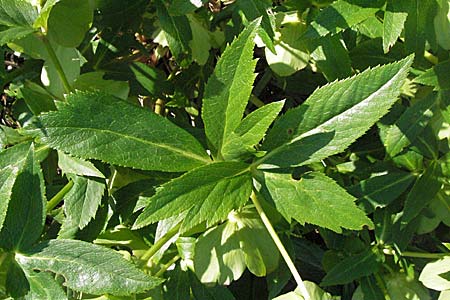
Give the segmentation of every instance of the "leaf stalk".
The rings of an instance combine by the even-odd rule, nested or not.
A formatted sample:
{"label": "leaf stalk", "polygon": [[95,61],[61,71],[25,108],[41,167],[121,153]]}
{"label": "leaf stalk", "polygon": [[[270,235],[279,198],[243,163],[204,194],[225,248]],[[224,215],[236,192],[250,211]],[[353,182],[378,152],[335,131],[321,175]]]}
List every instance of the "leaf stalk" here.
{"label": "leaf stalk", "polygon": [[47,213],[49,213],[62,201],[64,196],[68,193],[73,186],[74,184],[72,180],[70,180],[58,193],[47,202],[46,209]]}
{"label": "leaf stalk", "polygon": [[290,257],[287,251],[264,211],[257,197],[255,192],[253,190],[251,197],[253,203],[262,221],[273,240],[283,258],[287,265],[296,282],[299,289],[305,300],[312,300],[301,277],[296,268],[294,263]]}
{"label": "leaf stalk", "polygon": [[161,277],[167,269],[177,261],[181,258],[179,257],[181,256],[177,255],[172,258],[172,259],[161,267],[161,269],[153,276],[160,277]]}
{"label": "leaf stalk", "polygon": [[68,95],[72,90],[61,64],[50,42],[47,38],[46,36],[42,36],[41,38],[51,59],[60,78],[62,82],[65,91]]}
{"label": "leaf stalk", "polygon": [[152,257],[155,254],[172,238],[178,233],[179,229],[181,226],[181,221],[180,223],[171,229],[163,236],[154,243],[144,254],[141,258],[141,259],[145,261],[149,261]]}
{"label": "leaf stalk", "polygon": [[412,252],[406,251],[399,253],[398,253],[391,249],[383,249],[383,253],[387,255],[392,255],[399,254],[399,256],[404,257],[418,258],[433,259],[438,259],[443,258],[447,256],[450,256],[450,253],[432,253]]}

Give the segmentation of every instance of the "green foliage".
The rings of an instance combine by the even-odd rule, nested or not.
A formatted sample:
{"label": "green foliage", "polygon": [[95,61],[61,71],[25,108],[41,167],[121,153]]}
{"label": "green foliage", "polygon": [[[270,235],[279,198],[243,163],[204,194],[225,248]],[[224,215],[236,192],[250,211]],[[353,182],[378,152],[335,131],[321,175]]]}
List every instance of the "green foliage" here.
{"label": "green foliage", "polygon": [[63,276],[66,280],[66,285],[74,290],[94,294],[99,294],[110,293],[116,295],[126,295],[132,293],[137,293],[152,288],[161,283],[160,279],[150,277],[138,270],[129,262],[123,259],[118,253],[106,248],[81,241],[60,239],[42,243],[24,253],[16,254],[16,259],[21,266],[30,272],[33,270],[50,271]]}
{"label": "green foliage", "polygon": [[[354,205],[354,198],[338,185],[331,179],[321,173],[307,173],[298,180],[294,180],[290,174],[279,174],[266,172],[264,175],[264,182],[279,212],[289,221],[293,218],[302,224],[307,223],[315,224],[341,233],[341,227],[356,230],[360,229],[365,225],[373,227],[371,222],[365,215],[365,214]],[[312,210],[315,214],[311,214]],[[331,214],[334,218],[330,218]]]}
{"label": "green foliage", "polygon": [[[77,93],[69,96],[66,103],[61,104],[58,111],[44,114],[39,118],[43,126],[42,133],[42,141],[53,147],[87,159],[95,158],[119,165],[148,170],[175,171],[184,171],[203,164],[208,163],[208,157],[199,143],[190,135],[170,122],[152,113],[113,96],[101,93]],[[125,153],[119,150],[124,147],[136,150]],[[131,125],[121,114],[125,114],[134,121]],[[102,112],[102,118],[98,118],[98,112]],[[171,138],[176,135],[176,139]]]}
{"label": "green foliage", "polygon": [[205,92],[202,110],[203,120],[205,124],[205,133],[212,151],[213,156],[219,160],[222,156],[222,148],[225,142],[233,132],[239,125],[250,95],[251,94],[252,84],[255,78],[254,69],[256,62],[253,57],[254,38],[259,21],[257,21],[245,29],[223,54],[218,62],[213,74],[208,80],[205,88]]}
{"label": "green foliage", "polygon": [[244,299],[375,300],[445,300],[449,296],[450,156],[450,73],[449,2],[445,0],[282,0],[188,0],[89,0],[0,0],[1,97],[0,130],[0,299],[11,299],[240,300]]}

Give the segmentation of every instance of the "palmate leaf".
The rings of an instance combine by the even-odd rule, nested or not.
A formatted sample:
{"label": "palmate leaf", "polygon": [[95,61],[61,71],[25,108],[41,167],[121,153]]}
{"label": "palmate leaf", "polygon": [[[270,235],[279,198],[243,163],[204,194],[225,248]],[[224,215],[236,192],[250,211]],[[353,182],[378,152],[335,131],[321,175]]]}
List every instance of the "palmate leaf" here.
{"label": "palmate leaf", "polygon": [[69,95],[66,103],[62,104],[58,111],[44,114],[39,117],[42,123],[42,141],[52,147],[86,159],[98,159],[113,164],[147,170],[176,171],[185,171],[209,163],[209,158],[199,142],[189,134],[169,121],[144,109],[110,95],[94,92],[78,93]]}
{"label": "palmate leaf", "polygon": [[331,83],[315,91],[302,105],[289,111],[275,122],[274,126],[267,136],[262,149],[270,152],[258,162],[263,163],[268,167],[287,167],[303,165],[314,162],[343,151],[358,138],[362,136],[374,123],[387,113],[400,94],[400,90],[408,73],[413,57],[409,56],[401,61],[367,70],[360,74],[344,80]]}
{"label": "palmate leaf", "polygon": [[206,135],[214,157],[221,157],[222,147],[231,133],[239,126],[252,89],[252,85],[256,76],[254,73],[256,62],[253,58],[254,37],[259,23],[259,19],[250,24],[233,42],[223,53],[206,85],[202,109],[202,116],[205,126]]}
{"label": "palmate leaf", "polygon": [[149,199],[149,204],[138,218],[134,226],[138,228],[145,226],[154,222],[178,215],[184,212],[187,213],[181,227],[180,231],[183,232],[205,221],[208,227],[226,218],[230,211],[238,208],[245,204],[251,193],[251,177],[248,171],[248,165],[240,162],[219,162],[197,168],[161,186],[155,195]]}
{"label": "palmate leaf", "polygon": [[305,174],[300,180],[293,179],[290,174],[281,174],[264,172],[264,183],[279,212],[290,222],[292,218],[303,224],[308,223],[313,224],[330,229],[338,233],[342,232],[341,228],[359,230],[366,225],[373,227],[371,220],[366,217],[363,211],[357,208],[354,202],[355,198],[348,193],[334,181],[322,173],[314,172]]}
{"label": "palmate leaf", "polygon": [[[6,216],[4,220],[3,227],[0,233],[0,248],[13,251],[27,249],[38,239],[42,232],[45,219],[45,208],[46,200],[44,195],[45,189],[43,175],[38,162],[35,157],[34,148],[34,144],[27,144],[28,150],[25,154],[21,166],[13,166],[13,168],[17,168],[15,181],[10,192],[10,198],[8,203]],[[8,180],[7,185],[12,182]]]}
{"label": "palmate leaf", "polygon": [[252,152],[252,148],[262,140],[267,130],[279,113],[284,105],[284,101],[270,103],[254,111],[244,118],[240,124],[236,129],[229,137],[223,146],[222,153],[224,158],[230,160],[246,153]]}
{"label": "palmate leaf", "polygon": [[92,294],[103,294],[107,293],[119,296],[142,292],[153,288],[160,284],[162,280],[147,275],[138,269],[131,263],[123,258],[119,253],[107,248],[82,241],[58,239],[45,242],[24,253],[16,254],[16,261],[26,270],[32,270],[49,271],[63,276],[66,280],[65,285],[74,290]]}
{"label": "palmate leaf", "polygon": [[244,209],[241,211],[230,214],[229,220],[225,223],[210,229],[199,237],[195,249],[195,254],[193,259],[195,272],[200,280],[204,283],[213,284],[211,283],[228,284],[232,281],[239,279],[247,266],[248,270],[257,276],[266,276],[266,274],[273,271],[277,268],[279,259],[279,253],[268,232],[254,209]]}

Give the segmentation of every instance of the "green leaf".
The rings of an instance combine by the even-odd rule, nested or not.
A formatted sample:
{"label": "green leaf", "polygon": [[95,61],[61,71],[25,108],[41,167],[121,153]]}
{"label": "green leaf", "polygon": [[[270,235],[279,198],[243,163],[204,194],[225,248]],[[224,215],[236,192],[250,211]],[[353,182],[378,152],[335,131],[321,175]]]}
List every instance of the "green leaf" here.
{"label": "green leaf", "polygon": [[[341,298],[339,297],[331,296],[330,294],[321,289],[318,285],[313,282],[309,281],[304,281],[305,286],[307,291],[308,291],[311,300],[338,300]],[[281,295],[273,299],[274,300],[302,300],[305,298],[301,296],[301,293],[298,288],[291,292]]]}
{"label": "green leaf", "polygon": [[275,270],[278,265],[279,253],[257,213],[253,210],[248,209],[241,212],[233,212],[230,216],[228,222],[217,226],[209,230],[200,236],[196,244],[194,260],[194,266],[195,272],[200,280],[204,283],[211,283],[228,284],[233,280],[237,280],[243,273],[247,265],[251,272],[257,276],[264,276],[269,272]]}
{"label": "green leaf", "polygon": [[209,31],[208,24],[205,25],[200,18],[193,15],[188,15],[189,23],[191,25],[192,35],[192,39],[189,43],[192,55],[192,59],[202,66],[206,64],[208,60],[210,54],[210,50],[213,46],[217,47],[222,43],[217,40],[223,40],[223,35],[222,37],[223,32],[218,30],[214,31]]}
{"label": "green leaf", "polygon": [[450,193],[444,189],[441,189],[437,194],[429,206],[431,210],[436,216],[438,218],[445,224],[450,227]]}
{"label": "green leaf", "polygon": [[[41,82],[48,92],[52,94],[52,98],[57,97],[63,100],[65,92],[61,77],[57,70],[54,60],[49,53],[42,39],[35,35],[29,35],[21,39],[17,40],[7,45],[16,51],[27,54],[32,57],[38,59],[43,59],[45,62],[41,74]],[[49,42],[67,79],[69,84],[71,85],[79,75],[82,62],[82,57],[76,48],[69,48],[61,46],[49,38]]]}
{"label": "green leaf", "polygon": [[279,212],[289,221],[293,218],[302,224],[308,223],[313,224],[330,229],[338,233],[342,232],[341,227],[349,229],[359,230],[366,225],[373,227],[372,222],[367,218],[362,210],[358,209],[354,203],[355,198],[350,195],[341,187],[328,177],[321,173],[315,172],[305,174],[300,180],[293,179],[290,174],[279,174],[265,172],[264,179],[267,188]]}
{"label": "green leaf", "polygon": [[420,59],[423,57],[425,49],[425,45],[427,41],[435,44],[435,36],[429,36],[431,32],[434,35],[434,28],[433,23],[437,4],[435,0],[429,1],[413,0],[406,3],[408,16],[405,23],[404,33],[406,50],[410,53],[415,53],[417,58]]}
{"label": "green leaf", "polygon": [[385,64],[394,62],[399,60],[403,58],[405,52],[403,43],[398,43],[393,46],[388,53],[384,53],[382,41],[381,37],[376,39],[372,39],[359,43],[356,47],[352,48],[349,52],[352,62],[353,67],[360,70],[380,64]]}
{"label": "green leaf", "polygon": [[156,97],[162,97],[166,94],[170,93],[171,87],[167,81],[164,73],[160,70],[139,62],[134,62],[130,67],[140,85],[144,88],[149,92],[151,96]]}
{"label": "green leaf", "polygon": [[432,117],[433,115],[433,109],[437,103],[437,94],[433,93],[424,99],[419,100],[405,111],[396,122],[395,124],[388,129],[386,138],[384,142],[386,148],[386,152],[392,157],[399,153],[407,146],[415,140],[423,131]]}
{"label": "green leaf", "polygon": [[424,73],[417,77],[414,81],[421,84],[425,85],[432,86],[437,90],[450,90],[450,80],[448,80],[448,75],[450,71],[450,60],[446,60],[448,61],[441,62],[436,65],[432,68],[428,70]]}
{"label": "green leaf", "polygon": [[66,195],[64,203],[64,212],[66,216],[66,222],[77,225],[80,230],[87,226],[91,219],[95,217],[97,211],[101,203],[102,198],[106,188],[104,180],[86,178],[79,176],[70,176],[74,183],[74,185]]}
{"label": "green leaf", "polygon": [[167,120],[144,109],[131,104],[113,96],[100,93],[79,93],[68,95],[66,103],[62,104],[59,111],[47,113],[40,116],[43,127],[42,141],[52,147],[86,159],[98,159],[114,164],[147,170],[178,171],[185,171],[210,162],[202,147],[193,137]]}
{"label": "green leaf", "polygon": [[[81,66],[81,55],[76,48],[70,48],[59,46],[54,46],[54,50],[64,73],[70,85],[79,77]],[[62,99],[65,92],[64,86],[60,76],[58,72],[54,61],[45,53],[42,57],[45,61],[41,74],[41,81],[45,88],[46,87],[49,92],[56,96],[60,97]],[[16,43],[21,41],[21,40],[14,42]]]}
{"label": "green leaf", "polygon": [[33,28],[22,26],[18,27],[12,27],[5,30],[0,31],[0,45],[5,45],[3,44],[9,43],[22,38],[34,32],[36,30]]}
{"label": "green leaf", "polygon": [[273,48],[266,47],[265,52],[266,60],[272,70],[279,76],[289,76],[300,70],[304,69],[308,65],[309,57],[310,57],[304,42],[298,40],[298,34],[304,32],[306,27],[303,22],[298,16],[297,13],[278,13],[276,17],[277,29],[277,37]]}
{"label": "green leaf", "polygon": [[248,171],[248,165],[238,162],[219,162],[197,168],[161,186],[155,195],[149,199],[149,204],[138,218],[134,226],[139,228],[163,219],[178,215],[183,212],[187,213],[180,230],[183,232],[205,221],[208,227],[213,225],[218,222],[225,219],[231,210],[240,208],[246,203],[251,193],[251,177]]}
{"label": "green leaf", "polygon": [[45,299],[66,300],[68,299],[64,291],[61,287],[49,273],[45,272],[31,272],[26,276],[30,284],[30,292],[25,296],[25,300],[40,300]]}
{"label": "green leaf", "polygon": [[308,48],[311,53],[311,57],[326,79],[331,82],[337,79],[342,79],[352,75],[352,70],[351,63],[348,51],[344,46],[338,34],[333,36],[327,36],[319,39],[313,40],[308,44]]}
{"label": "green leaf", "polygon": [[30,147],[29,143],[23,143],[12,147],[0,152],[0,229],[1,229],[5,220],[8,208],[14,186],[18,175],[23,168],[24,161],[23,158],[26,157]]}
{"label": "green leaf", "polygon": [[279,101],[268,104],[254,111],[244,118],[240,124],[230,136],[223,146],[222,151],[223,157],[227,160],[231,160],[249,152],[253,152],[255,151],[253,147],[262,140],[267,130],[273,121],[278,115],[284,105],[284,101]]}
{"label": "green leaf", "polygon": [[334,266],[327,274],[323,279],[321,283],[322,286],[328,286],[333,285],[346,284],[351,282],[357,279],[367,276],[377,271],[381,265],[382,256],[383,255],[379,253],[377,248],[369,248],[363,252],[353,256],[348,257],[343,260]]}
{"label": "green leaf", "polygon": [[188,18],[185,15],[175,16],[170,15],[165,4],[162,0],[156,0],[155,4],[159,21],[164,32],[167,40],[169,44],[170,49],[175,58],[179,59],[182,54],[189,52],[189,42],[192,38],[192,33]]}
{"label": "green leaf", "polygon": [[237,4],[244,14],[247,19],[252,21],[261,17],[261,27],[263,31],[258,32],[264,42],[269,49],[274,50],[273,41],[275,34],[275,25],[271,17],[268,12],[272,6],[272,1],[266,0],[236,0]]}
{"label": "green leaf", "polygon": [[384,14],[383,27],[383,49],[384,53],[387,53],[391,47],[395,44],[399,37],[404,27],[405,22],[408,15],[407,10],[408,1],[402,0],[388,0],[387,3],[386,10]]}
{"label": "green leaf", "polygon": [[7,212],[0,235],[0,248],[13,251],[21,251],[30,247],[40,236],[44,227],[45,215],[45,208],[46,200],[44,195],[45,191],[43,175],[39,164],[34,155],[34,146],[30,145],[28,151],[23,158],[24,162],[20,167],[14,166],[18,168],[16,178],[12,188]]}
{"label": "green leaf", "polygon": [[419,277],[419,281],[421,281],[427,288],[439,291],[450,290],[450,281],[444,278],[440,275],[444,273],[448,273],[450,270],[450,255],[436,261],[427,263],[423,269]]}
{"label": "green leaf", "polygon": [[73,157],[62,152],[58,150],[58,166],[61,170],[63,174],[75,174],[81,176],[88,176],[102,178],[106,178],[91,162],[83,160],[79,158]]}
{"label": "green leaf", "polygon": [[364,297],[365,300],[383,300],[386,298],[385,297],[382,290],[378,285],[376,280],[375,280],[374,276],[368,276],[370,277],[365,277],[361,279],[361,284],[360,284]]}
{"label": "green leaf", "polygon": [[363,21],[372,16],[384,5],[384,1],[376,0],[378,1],[362,0],[339,0],[334,2],[330,5],[323,9],[309,26],[307,30],[301,38],[312,39],[318,38],[329,34],[335,34],[355,25]]}
{"label": "green leaf", "polygon": [[329,84],[317,90],[300,106],[289,111],[276,122],[273,128],[269,133],[263,145],[263,150],[272,150],[258,162],[271,166],[286,167],[302,165],[318,161],[327,157],[341,152],[361,136],[377,121],[386,114],[398,97],[412,61],[412,56],[401,61],[367,70],[362,73],[351,78]]}
{"label": "green leaf", "polygon": [[404,211],[402,219],[402,225],[406,225],[418,215],[424,207],[428,205],[433,199],[442,187],[442,183],[440,182],[438,177],[440,173],[440,165],[436,162],[432,162],[424,172],[417,180],[413,186],[407,197],[405,201],[404,207]]}
{"label": "green leaf", "polygon": [[444,0],[437,0],[438,5],[436,14],[434,18],[434,26],[437,42],[440,46],[446,50],[450,50],[450,37],[446,33],[450,31],[450,6],[448,1]]}
{"label": "green leaf", "polygon": [[189,271],[189,275],[191,282],[191,286],[192,292],[196,300],[208,299],[209,300],[235,300],[235,298],[231,292],[224,286],[217,285],[213,287],[207,287],[200,282],[195,274]]}
{"label": "green leaf", "polygon": [[168,278],[168,279],[164,284],[164,299],[183,300],[190,300],[189,274],[186,272],[181,270],[179,266],[176,266],[174,270],[166,273]]}
{"label": "green leaf", "polygon": [[366,213],[371,213],[377,208],[385,207],[400,196],[411,184],[415,177],[413,174],[404,172],[389,172],[386,174],[369,178],[361,181],[357,184],[346,189],[353,195],[358,198],[358,202],[363,206]]}
{"label": "green leaf", "polygon": [[37,11],[35,7],[31,5],[28,1],[22,0],[0,0],[0,24],[10,27],[22,26],[31,27],[37,17]]}
{"label": "green leaf", "polygon": [[430,300],[431,298],[427,289],[419,282],[413,279],[408,278],[403,274],[396,274],[385,278],[387,291],[391,299],[406,300]]}
{"label": "green leaf", "polygon": [[254,69],[257,61],[253,59],[253,50],[254,44],[253,40],[255,36],[257,27],[259,23],[255,21],[248,26],[231,45],[226,48],[218,62],[213,73],[206,84],[202,110],[202,116],[205,126],[206,135],[214,157],[221,157],[222,148],[231,133],[239,126],[252,89],[252,85],[255,78]]}
{"label": "green leaf", "polygon": [[368,18],[356,26],[357,30],[363,35],[364,35],[372,39],[381,38],[383,35],[383,24],[376,15]]}
{"label": "green leaf", "polygon": [[299,291],[295,290],[296,291],[289,292],[285,294],[279,296],[273,299],[274,300],[304,300],[304,299]]}
{"label": "green leaf", "polygon": [[447,291],[442,291],[439,296],[438,300],[446,300],[450,299],[450,290],[445,290]]}
{"label": "green leaf", "polygon": [[41,86],[28,80],[20,90],[24,98],[25,102],[34,115],[38,115],[43,112],[51,111],[52,110],[56,110],[56,107],[54,103],[53,96],[48,92]]}
{"label": "green leaf", "polygon": [[180,16],[192,13],[199,8],[206,2],[208,2],[206,0],[196,1],[176,0],[172,0],[170,5],[168,9],[169,14],[173,16]]}
{"label": "green leaf", "polygon": [[115,80],[108,80],[104,79],[105,72],[101,71],[96,72],[91,72],[82,74],[77,78],[73,84],[73,88],[77,90],[84,91],[90,91],[99,90],[115,96],[124,100],[128,99],[128,95],[130,90],[128,82]]}
{"label": "green leaf", "polygon": [[59,0],[51,9],[47,22],[48,24],[48,35],[56,42],[60,45],[66,47],[77,47],[83,40],[86,33],[91,26],[93,19],[93,10],[89,1],[67,0]]}
{"label": "green leaf", "polygon": [[6,272],[6,283],[5,281],[6,292],[15,299],[21,299],[21,297],[25,296],[30,289],[30,285],[24,272],[20,266],[13,260],[10,263]]}
{"label": "green leaf", "polygon": [[60,239],[58,240],[51,240],[40,244],[25,253],[16,253],[16,259],[23,268],[44,271],[49,271],[63,276],[66,280],[65,285],[74,290],[92,294],[103,294],[107,293],[119,296],[142,292],[154,288],[162,282],[161,279],[149,276],[138,269],[131,263],[127,261],[118,253],[110,249],[100,246],[81,241]]}
{"label": "green leaf", "polygon": [[22,0],[0,0],[0,25],[4,25],[0,27],[0,46],[24,37],[36,31],[36,29],[32,27],[34,21],[37,17],[37,12],[36,8],[26,1]]}

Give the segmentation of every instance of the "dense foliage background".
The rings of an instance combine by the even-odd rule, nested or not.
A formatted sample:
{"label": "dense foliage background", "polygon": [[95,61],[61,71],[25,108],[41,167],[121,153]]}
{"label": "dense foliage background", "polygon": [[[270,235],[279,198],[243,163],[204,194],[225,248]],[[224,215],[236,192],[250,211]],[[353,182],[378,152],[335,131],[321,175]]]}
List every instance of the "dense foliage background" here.
{"label": "dense foliage background", "polygon": [[2,102],[0,136],[0,299],[231,299],[445,300],[450,298],[450,0],[279,0],[0,0],[0,25]]}

